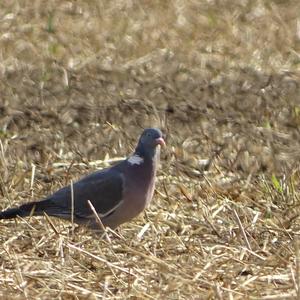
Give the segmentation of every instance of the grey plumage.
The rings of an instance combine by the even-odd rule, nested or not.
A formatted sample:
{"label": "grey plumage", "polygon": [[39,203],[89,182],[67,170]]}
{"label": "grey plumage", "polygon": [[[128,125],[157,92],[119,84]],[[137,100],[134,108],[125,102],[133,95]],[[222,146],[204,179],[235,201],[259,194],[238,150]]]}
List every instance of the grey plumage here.
{"label": "grey plumage", "polygon": [[[155,178],[159,156],[159,149],[158,145],[165,145],[160,129],[149,128],[144,130],[140,138],[134,154],[125,160],[109,168],[104,169],[91,174],[85,177],[73,184],[74,200],[74,222],[86,225],[93,229],[97,229],[99,225],[97,223],[89,205],[87,200],[90,200],[101,220],[104,225],[115,228],[121,224],[130,220],[139,214],[147,205],[151,200],[154,192]],[[41,201],[25,203],[17,208],[8,209],[0,212],[0,219],[7,219],[14,218],[18,216],[25,217],[31,214],[36,215],[42,215],[46,213],[50,216],[71,220],[72,204],[71,187],[67,186],[59,190],[50,196]]]}

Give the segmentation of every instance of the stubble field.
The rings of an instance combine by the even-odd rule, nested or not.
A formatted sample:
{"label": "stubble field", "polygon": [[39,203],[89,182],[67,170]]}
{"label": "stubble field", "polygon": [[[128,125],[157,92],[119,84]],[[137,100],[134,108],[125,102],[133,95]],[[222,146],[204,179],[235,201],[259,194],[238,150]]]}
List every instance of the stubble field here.
{"label": "stubble field", "polygon": [[36,1],[1,1],[0,9],[0,208],[4,209],[30,200],[37,200],[90,172],[102,168],[131,153],[143,128],[151,126],[161,127],[166,137],[167,148],[163,150],[155,195],[151,206],[138,218],[120,227],[115,233],[108,230],[103,239],[84,228],[72,228],[72,224],[52,218],[36,217],[0,222],[0,299],[295,299],[300,297],[299,209],[300,107],[299,69],[300,63],[300,3],[296,1],[228,1],[123,1]]}

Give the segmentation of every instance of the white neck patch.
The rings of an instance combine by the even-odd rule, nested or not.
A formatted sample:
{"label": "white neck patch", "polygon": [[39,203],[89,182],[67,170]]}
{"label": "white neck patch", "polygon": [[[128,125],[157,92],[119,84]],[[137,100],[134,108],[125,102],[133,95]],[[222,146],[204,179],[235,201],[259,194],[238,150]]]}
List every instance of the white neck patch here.
{"label": "white neck patch", "polygon": [[136,165],[134,164],[138,165],[142,164],[144,161],[144,159],[138,155],[136,154],[133,155],[128,158],[128,162],[132,165]]}

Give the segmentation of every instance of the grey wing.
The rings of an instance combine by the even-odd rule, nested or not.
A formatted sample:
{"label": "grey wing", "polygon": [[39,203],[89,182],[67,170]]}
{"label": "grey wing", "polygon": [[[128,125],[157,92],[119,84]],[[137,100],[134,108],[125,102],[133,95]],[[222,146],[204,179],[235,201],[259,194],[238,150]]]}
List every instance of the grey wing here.
{"label": "grey wing", "polygon": [[[87,218],[93,215],[93,213],[88,203],[89,199],[100,217],[106,216],[112,213],[122,203],[123,189],[123,175],[119,172],[108,169],[91,174],[77,182],[73,184],[74,202],[74,215],[79,218]],[[58,216],[67,218],[71,216],[72,208],[71,186],[67,186],[53,194],[53,195],[44,200],[47,209],[44,209],[49,215]]]}

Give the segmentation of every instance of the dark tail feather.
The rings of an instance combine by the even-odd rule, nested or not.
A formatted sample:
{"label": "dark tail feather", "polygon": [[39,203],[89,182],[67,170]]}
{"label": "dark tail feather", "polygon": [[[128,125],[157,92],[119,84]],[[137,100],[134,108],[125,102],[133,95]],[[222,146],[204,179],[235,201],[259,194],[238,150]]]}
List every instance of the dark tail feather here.
{"label": "dark tail feather", "polygon": [[8,209],[4,211],[0,212],[0,219],[6,219],[17,218],[15,217],[19,216],[23,214],[21,213],[19,208],[11,208],[13,209]]}
{"label": "dark tail feather", "polygon": [[39,202],[31,202],[24,204],[17,208],[13,208],[5,210],[1,212],[0,213],[0,219],[7,219],[16,218],[17,216],[24,217],[29,216],[33,211],[33,215],[40,215],[43,213],[43,209],[41,209],[43,205],[40,205],[41,203],[43,204],[43,201]]}

